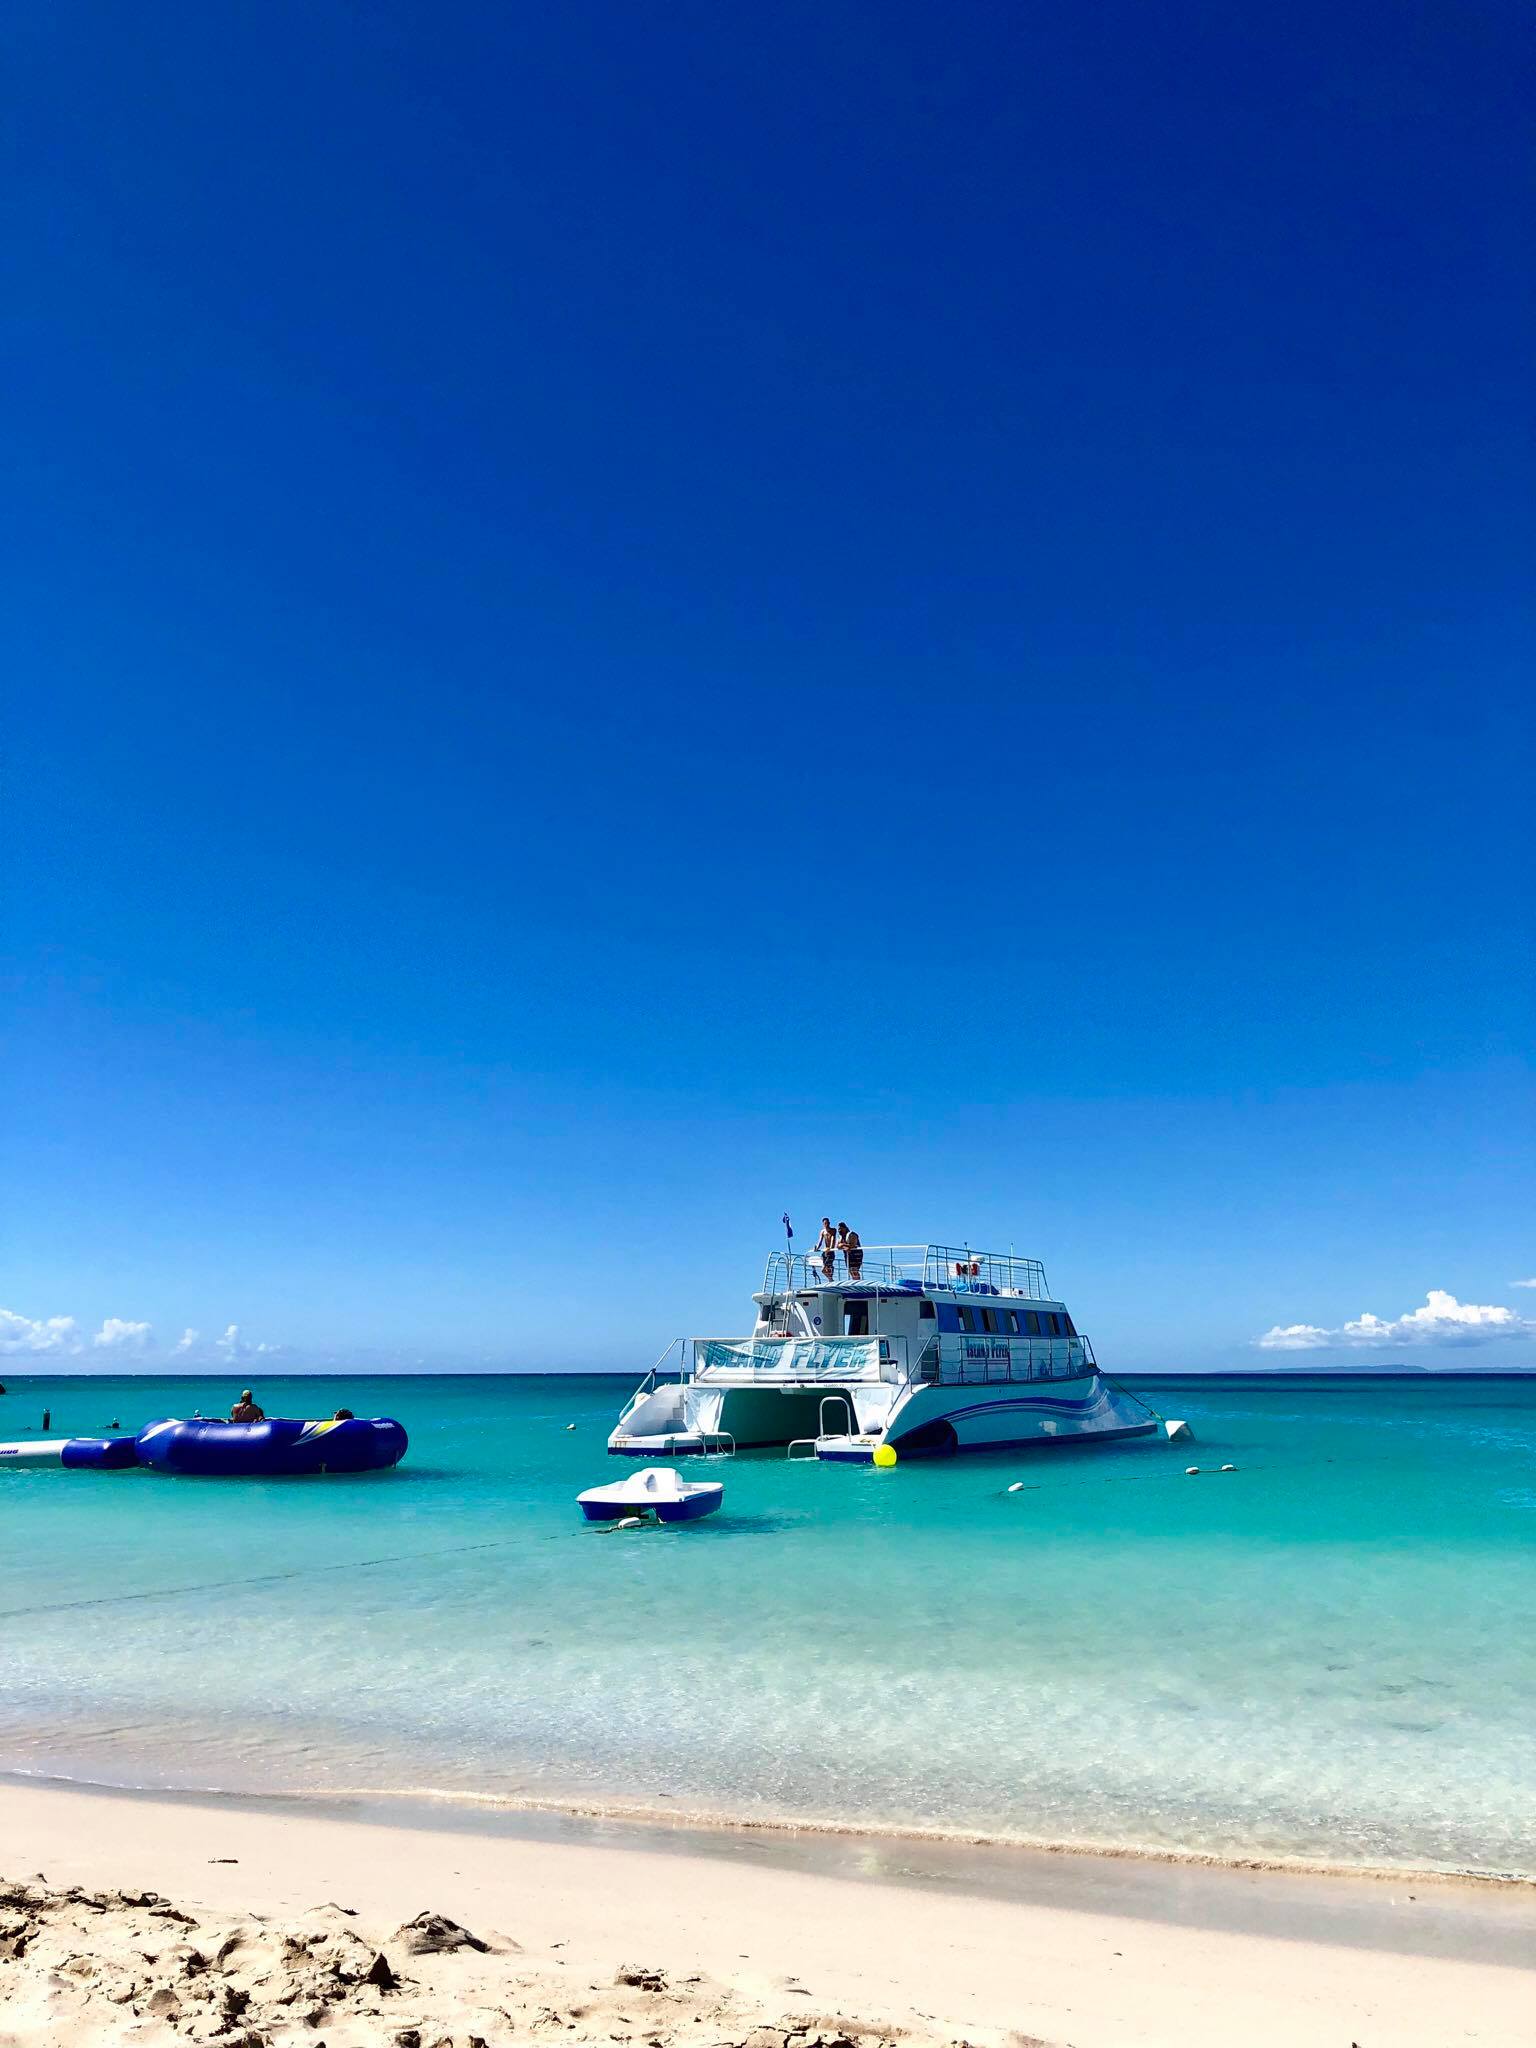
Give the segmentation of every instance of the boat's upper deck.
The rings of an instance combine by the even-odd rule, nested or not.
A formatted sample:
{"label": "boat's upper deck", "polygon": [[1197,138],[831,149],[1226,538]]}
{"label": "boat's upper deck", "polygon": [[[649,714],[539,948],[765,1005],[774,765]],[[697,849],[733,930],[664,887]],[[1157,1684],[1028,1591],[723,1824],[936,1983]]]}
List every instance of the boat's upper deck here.
{"label": "boat's upper deck", "polygon": [[783,1386],[936,1380],[969,1375],[991,1378],[1071,1378],[1095,1370],[1092,1351],[1063,1304],[1049,1294],[1042,1262],[960,1245],[886,1245],[804,1254],[778,1249],[769,1256],[754,1329],[745,1337],[690,1339],[692,1380],[717,1385],[773,1384]]}
{"label": "boat's upper deck", "polygon": [[986,1294],[1050,1300],[1043,1265],[1037,1260],[946,1245],[873,1245],[854,1252],[804,1253],[776,1250],[768,1257],[762,1294],[771,1297],[830,1288],[869,1287],[916,1294]]}

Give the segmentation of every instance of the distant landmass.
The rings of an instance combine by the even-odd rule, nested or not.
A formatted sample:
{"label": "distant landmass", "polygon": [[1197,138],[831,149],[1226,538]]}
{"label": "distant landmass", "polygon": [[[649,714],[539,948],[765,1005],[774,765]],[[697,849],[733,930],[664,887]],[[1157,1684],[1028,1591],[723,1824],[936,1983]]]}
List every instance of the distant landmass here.
{"label": "distant landmass", "polygon": [[1112,1377],[1127,1382],[1170,1382],[1218,1379],[1264,1382],[1315,1380],[1439,1379],[1472,1380],[1536,1380],[1536,1364],[1495,1367],[1384,1361],[1372,1363],[1321,1363],[1305,1366],[1249,1366],[1128,1370],[1115,1373]]}

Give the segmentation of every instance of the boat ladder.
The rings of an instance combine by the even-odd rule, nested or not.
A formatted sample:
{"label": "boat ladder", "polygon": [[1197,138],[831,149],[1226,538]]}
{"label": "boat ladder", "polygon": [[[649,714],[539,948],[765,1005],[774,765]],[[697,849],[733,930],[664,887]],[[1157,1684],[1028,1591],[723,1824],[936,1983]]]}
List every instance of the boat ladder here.
{"label": "boat ladder", "polygon": [[[817,1445],[824,1438],[833,1434],[844,1433],[851,1436],[857,1433],[856,1418],[848,1396],[841,1393],[822,1395],[818,1410],[818,1436],[791,1440],[787,1447],[787,1457],[793,1461],[798,1456],[814,1459],[817,1455]],[[847,1418],[847,1432],[838,1432],[828,1428],[826,1412],[829,1403],[842,1406]]]}

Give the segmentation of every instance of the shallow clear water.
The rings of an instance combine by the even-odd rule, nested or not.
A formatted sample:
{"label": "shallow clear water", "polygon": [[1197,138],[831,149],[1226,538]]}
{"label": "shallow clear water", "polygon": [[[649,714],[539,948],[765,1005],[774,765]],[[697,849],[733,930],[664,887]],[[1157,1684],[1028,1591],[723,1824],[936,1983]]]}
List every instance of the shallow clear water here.
{"label": "shallow clear water", "polygon": [[[627,1380],[474,1377],[261,1383],[268,1412],[397,1414],[413,1440],[398,1472],[362,1478],[243,1483],[10,1468],[0,1472],[0,1766],[121,1783],[246,1790],[426,1789],[733,1816],[950,1829],[1026,1839],[1536,1874],[1536,1382],[1209,1385],[1136,1391],[1195,1425],[1195,1447],[1146,1442],[902,1465],[889,1472],[747,1455],[709,1469],[728,1483],[723,1512],[691,1528],[606,1535],[579,1522],[574,1492],[628,1470],[603,1449]],[[48,1403],[57,1434],[224,1406],[223,1382],[13,1379],[0,1404],[0,1438],[24,1436]]]}

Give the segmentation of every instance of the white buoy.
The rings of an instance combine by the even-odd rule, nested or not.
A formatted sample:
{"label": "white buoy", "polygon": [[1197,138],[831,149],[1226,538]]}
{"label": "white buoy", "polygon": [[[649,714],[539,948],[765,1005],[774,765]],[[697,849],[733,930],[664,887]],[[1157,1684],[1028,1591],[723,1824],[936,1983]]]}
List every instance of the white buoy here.
{"label": "white buoy", "polygon": [[1221,1466],[1220,1470],[1223,1472],[1235,1472],[1238,1468],[1233,1464],[1228,1463]]}
{"label": "white buoy", "polygon": [[1188,1422],[1181,1419],[1164,1419],[1164,1427],[1166,1436],[1169,1441],[1194,1441],[1194,1434]]}
{"label": "white buoy", "polygon": [[1013,1493],[1023,1489],[1024,1482],[1014,1482],[1006,1489],[1008,1493]]}
{"label": "white buoy", "polygon": [[1199,1475],[1201,1469],[1198,1465],[1193,1465],[1184,1469],[1187,1476]]}

